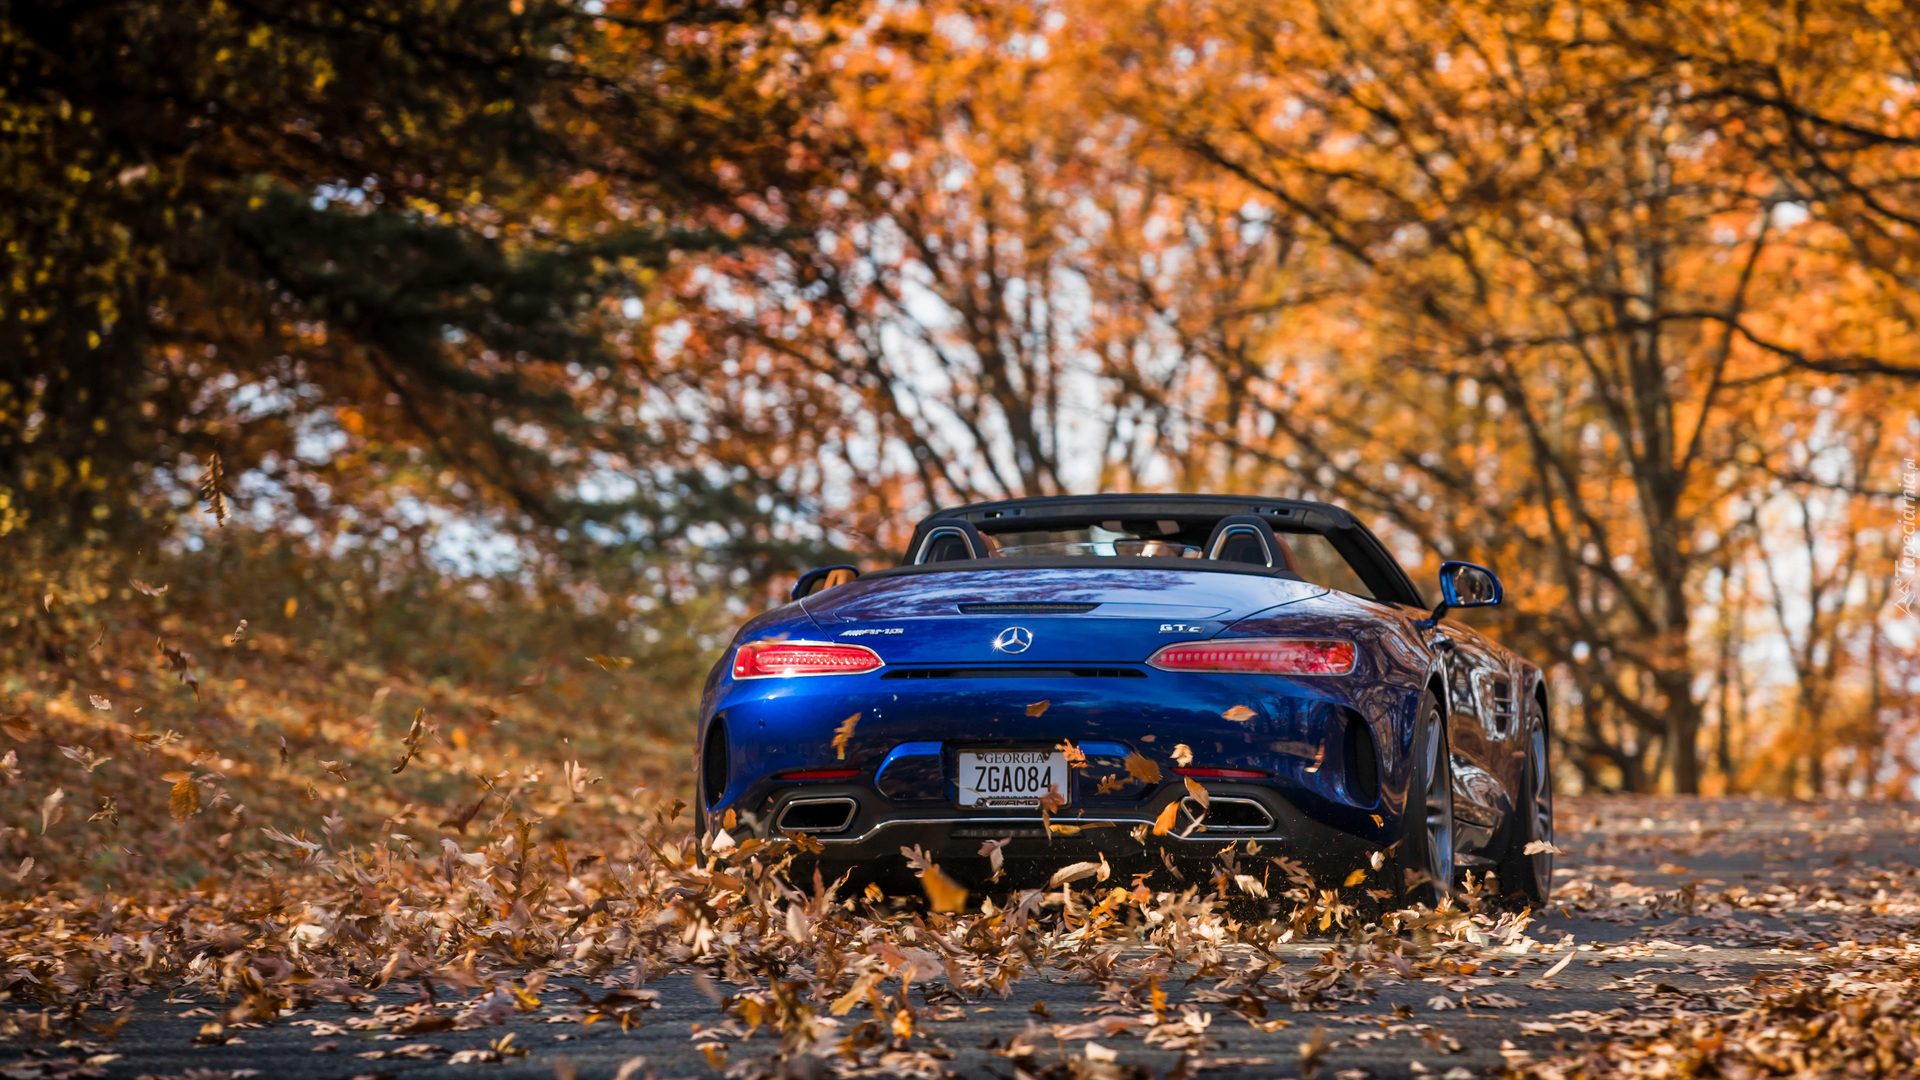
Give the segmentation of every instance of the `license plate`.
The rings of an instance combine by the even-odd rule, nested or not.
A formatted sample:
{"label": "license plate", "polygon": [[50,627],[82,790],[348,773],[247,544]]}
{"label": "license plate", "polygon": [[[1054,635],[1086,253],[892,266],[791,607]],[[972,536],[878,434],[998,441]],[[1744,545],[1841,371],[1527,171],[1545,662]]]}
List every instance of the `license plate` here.
{"label": "license plate", "polygon": [[959,805],[987,807],[1036,807],[1044,795],[1054,792],[1070,800],[1071,782],[1065,754],[1046,751],[985,751],[957,753]]}

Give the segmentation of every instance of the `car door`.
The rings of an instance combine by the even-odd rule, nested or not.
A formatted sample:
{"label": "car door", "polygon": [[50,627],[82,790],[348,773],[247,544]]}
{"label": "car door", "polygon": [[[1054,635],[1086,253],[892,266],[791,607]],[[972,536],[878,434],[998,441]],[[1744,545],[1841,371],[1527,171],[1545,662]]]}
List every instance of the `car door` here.
{"label": "car door", "polygon": [[1453,769],[1457,848],[1467,854],[1485,849],[1512,806],[1511,794],[1517,781],[1520,717],[1515,706],[1514,683],[1503,650],[1471,628],[1444,618],[1434,632],[1444,656],[1448,700],[1446,708]]}

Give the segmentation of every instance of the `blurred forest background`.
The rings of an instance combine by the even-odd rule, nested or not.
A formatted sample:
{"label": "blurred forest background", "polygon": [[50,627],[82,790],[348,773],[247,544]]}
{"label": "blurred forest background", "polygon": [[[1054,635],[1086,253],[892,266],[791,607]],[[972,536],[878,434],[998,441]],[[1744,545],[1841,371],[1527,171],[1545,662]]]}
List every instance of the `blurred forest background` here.
{"label": "blurred forest background", "polygon": [[1592,790],[1906,796],[1920,766],[1920,650],[1911,608],[1920,418],[1920,17],[1900,2],[1485,3],[1478,0],[848,0],[18,0],[0,7],[0,699],[7,874],[24,890],[47,875],[198,874],[257,841],[260,823],[418,819],[453,835],[510,812],[610,811],[684,792],[698,685],[737,620],[778,600],[798,569],[831,561],[887,562],[924,510],[969,499],[1092,490],[1206,490],[1334,500],[1372,520],[1424,583],[1446,556],[1487,562],[1507,581],[1509,605],[1475,619],[1551,670],[1563,783]]}

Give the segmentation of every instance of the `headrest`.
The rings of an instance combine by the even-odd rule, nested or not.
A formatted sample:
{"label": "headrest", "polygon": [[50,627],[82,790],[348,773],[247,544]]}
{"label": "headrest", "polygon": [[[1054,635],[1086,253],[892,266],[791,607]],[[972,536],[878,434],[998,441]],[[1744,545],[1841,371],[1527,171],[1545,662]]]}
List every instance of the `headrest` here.
{"label": "headrest", "polygon": [[1269,523],[1259,516],[1242,514],[1224,517],[1215,525],[1205,548],[1206,558],[1283,569],[1298,574],[1297,564],[1290,548],[1274,531]]}
{"label": "headrest", "polygon": [[956,560],[986,558],[992,553],[993,545],[972,523],[961,519],[939,521],[931,525],[920,540],[911,561],[915,565]]}

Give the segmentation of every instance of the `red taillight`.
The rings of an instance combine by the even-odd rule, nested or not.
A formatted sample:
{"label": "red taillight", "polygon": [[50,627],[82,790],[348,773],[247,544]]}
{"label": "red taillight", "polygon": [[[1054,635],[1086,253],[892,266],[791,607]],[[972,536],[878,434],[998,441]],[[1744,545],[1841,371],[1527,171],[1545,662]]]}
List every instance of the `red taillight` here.
{"label": "red taillight", "polygon": [[794,771],[777,774],[775,779],[783,781],[804,781],[843,780],[857,777],[861,771],[857,769],[816,769]]}
{"label": "red taillight", "polygon": [[1176,767],[1172,771],[1178,776],[1200,779],[1253,779],[1271,777],[1271,773],[1260,770],[1221,768]]}
{"label": "red taillight", "polygon": [[1285,675],[1337,675],[1352,672],[1356,647],[1349,641],[1264,638],[1247,638],[1181,643],[1162,648],[1147,661],[1150,665],[1163,670]]}
{"label": "red taillight", "polygon": [[860,645],[814,642],[762,641],[746,643],[737,650],[732,667],[733,678],[739,679],[860,673],[883,667],[883,660],[871,649]]}

